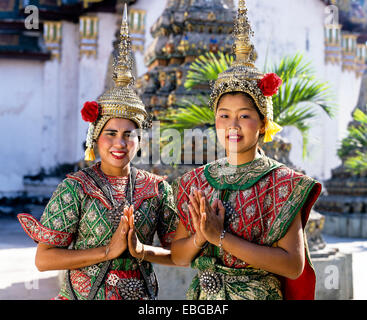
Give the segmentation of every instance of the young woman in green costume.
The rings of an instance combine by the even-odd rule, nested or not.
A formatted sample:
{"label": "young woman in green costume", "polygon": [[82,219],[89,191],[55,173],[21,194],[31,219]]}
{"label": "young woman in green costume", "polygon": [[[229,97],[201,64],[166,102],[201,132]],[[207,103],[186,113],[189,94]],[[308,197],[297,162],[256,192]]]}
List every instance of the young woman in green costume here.
{"label": "young woman in green costume", "polygon": [[[38,243],[36,258],[36,265],[40,271],[51,270],[68,270],[57,299],[98,300],[127,300],[156,299],[158,286],[152,263],[172,265],[170,247],[178,221],[171,188],[164,178],[145,171],[133,168],[130,163],[138,151],[139,141],[136,130],[144,127],[147,117],[144,105],[134,91],[132,84],[130,53],[130,42],[127,23],[127,11],[125,6],[125,13],[121,29],[120,53],[115,65],[114,79],[116,86],[106,92],[95,102],[87,102],[82,111],[83,120],[90,122],[87,140],[86,160],[94,160],[94,146],[97,144],[101,161],[90,167],[68,175],[58,186],[39,221],[29,214],[19,214],[18,218],[27,234]],[[160,240],[162,247],[153,246],[153,239],[156,232]]]}
{"label": "young woman in green costume", "polygon": [[215,121],[218,140],[226,151],[226,157],[189,172],[176,181],[174,190],[180,222],[171,248],[173,261],[180,266],[189,264],[199,272],[193,280],[187,294],[187,299],[314,299],[315,287],[315,275],[308,252],[304,229],[311,209],[321,190],[321,185],[309,177],[294,171],[282,164],[266,156],[258,146],[259,138],[268,143],[281,128],[273,122],[272,95],[276,94],[282,80],[274,74],[262,75],[254,65],[254,49],[249,40],[251,28],[248,22],[244,1],[240,1],[234,33],[236,60],[229,69],[219,75],[212,92],[211,103],[215,112]]}

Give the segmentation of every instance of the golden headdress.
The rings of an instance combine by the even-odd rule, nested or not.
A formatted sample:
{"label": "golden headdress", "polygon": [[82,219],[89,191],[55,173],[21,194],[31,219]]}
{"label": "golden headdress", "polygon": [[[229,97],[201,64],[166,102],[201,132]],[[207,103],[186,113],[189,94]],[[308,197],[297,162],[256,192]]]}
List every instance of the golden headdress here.
{"label": "golden headdress", "polygon": [[254,46],[251,42],[249,37],[254,35],[247,16],[247,8],[244,0],[239,0],[237,16],[235,22],[233,34],[234,40],[234,51],[236,58],[230,67],[225,71],[219,74],[218,78],[215,82],[212,91],[210,99],[210,104],[216,114],[219,99],[223,94],[231,92],[244,92],[250,95],[261,113],[264,117],[265,123],[265,133],[264,142],[268,142],[272,141],[274,135],[282,129],[282,128],[273,121],[273,109],[272,96],[277,93],[279,87],[282,81],[276,74],[272,73],[264,75],[256,68],[254,64],[256,57]]}
{"label": "golden headdress", "polygon": [[136,123],[137,127],[141,129],[145,127],[148,116],[143,103],[136,93],[133,87],[135,80],[132,74],[131,42],[129,33],[127,15],[127,6],[125,2],[120,34],[119,53],[117,59],[115,59],[113,67],[113,78],[115,86],[108,90],[99,97],[96,102],[86,102],[81,112],[84,120],[90,122],[86,142],[85,161],[91,161],[95,160],[94,150],[94,146],[102,129],[108,121],[113,118],[121,118],[128,119]]}

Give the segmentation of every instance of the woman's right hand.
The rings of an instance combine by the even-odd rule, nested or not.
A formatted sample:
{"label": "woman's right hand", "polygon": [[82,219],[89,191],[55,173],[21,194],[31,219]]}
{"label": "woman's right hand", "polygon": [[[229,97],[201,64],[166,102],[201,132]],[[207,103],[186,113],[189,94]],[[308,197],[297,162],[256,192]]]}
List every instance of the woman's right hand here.
{"label": "woman's right hand", "polygon": [[198,190],[194,189],[192,194],[189,195],[190,203],[188,206],[192,219],[193,225],[195,229],[194,240],[195,240],[194,244],[197,248],[201,247],[205,244],[207,240],[201,231],[201,227],[200,222],[201,218],[200,215],[200,202],[196,199],[198,199]]}
{"label": "woman's right hand", "polygon": [[107,245],[106,250],[106,260],[110,260],[119,257],[127,248],[128,244],[127,237],[129,230],[129,218],[132,213],[132,206],[128,207],[130,208],[125,208],[118,227],[114,233],[109,244]]}

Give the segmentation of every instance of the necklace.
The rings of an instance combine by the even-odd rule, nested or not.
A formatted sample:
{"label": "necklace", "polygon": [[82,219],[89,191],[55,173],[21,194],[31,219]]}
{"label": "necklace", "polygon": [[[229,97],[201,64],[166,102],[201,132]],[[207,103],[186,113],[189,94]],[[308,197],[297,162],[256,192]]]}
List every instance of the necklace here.
{"label": "necklace", "polygon": [[[112,205],[112,210],[109,210],[107,214],[109,219],[114,226],[115,230],[117,228],[120,222],[121,218],[121,212],[123,212],[124,208],[129,207],[133,202],[133,188],[134,190],[133,182],[133,178],[135,182],[136,173],[136,169],[131,167],[128,178],[128,187],[126,191],[126,196],[124,200],[120,203],[114,198],[113,193],[113,189],[111,184],[106,176],[100,168],[100,166],[96,166],[98,170],[94,170],[90,168],[84,169],[95,181],[101,190],[105,195]],[[132,176],[132,171],[135,169],[134,174],[134,179]]]}
{"label": "necklace", "polygon": [[122,177],[118,177],[110,176],[106,175],[107,178],[114,192],[113,197],[119,202],[121,202],[125,197],[129,183],[128,179],[130,178],[127,176]]}

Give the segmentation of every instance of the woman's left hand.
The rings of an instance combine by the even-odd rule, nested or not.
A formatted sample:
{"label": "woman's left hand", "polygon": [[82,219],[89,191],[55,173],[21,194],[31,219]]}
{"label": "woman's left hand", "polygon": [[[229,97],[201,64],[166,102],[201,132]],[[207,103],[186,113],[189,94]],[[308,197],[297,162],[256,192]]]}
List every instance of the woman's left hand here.
{"label": "woman's left hand", "polygon": [[203,193],[199,190],[200,206],[200,227],[201,231],[207,240],[214,245],[218,245],[220,240],[220,236],[223,230],[224,226],[225,209],[222,203],[219,199],[215,199],[211,206],[209,202]]}
{"label": "woman's left hand", "polygon": [[130,227],[128,235],[128,246],[130,254],[134,257],[138,259],[142,259],[144,256],[144,244],[140,242],[136,234],[136,232],[134,224],[134,215],[132,212],[129,218],[129,225]]}

